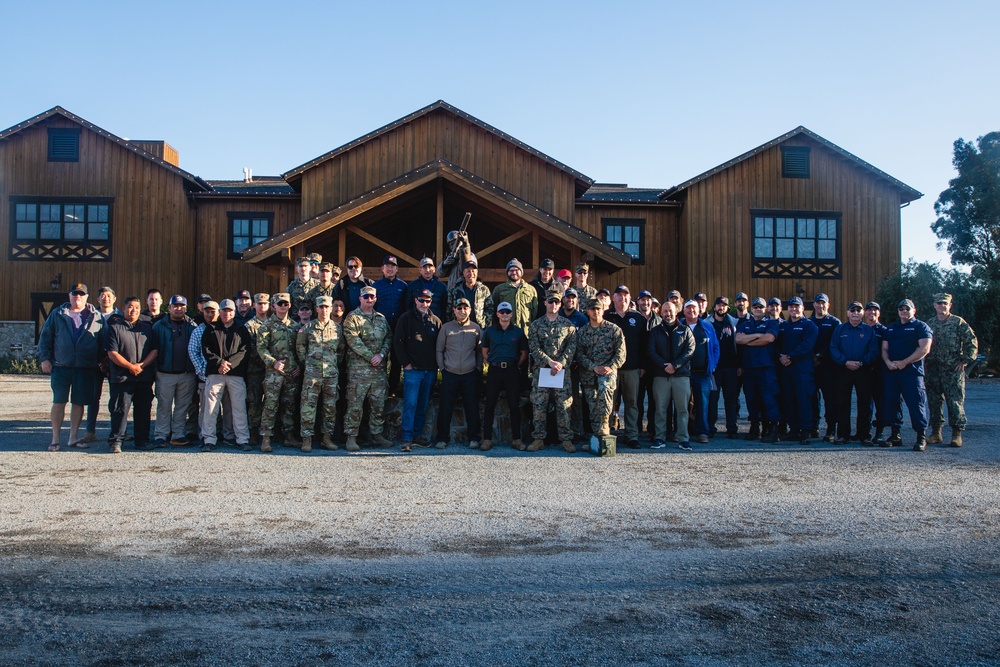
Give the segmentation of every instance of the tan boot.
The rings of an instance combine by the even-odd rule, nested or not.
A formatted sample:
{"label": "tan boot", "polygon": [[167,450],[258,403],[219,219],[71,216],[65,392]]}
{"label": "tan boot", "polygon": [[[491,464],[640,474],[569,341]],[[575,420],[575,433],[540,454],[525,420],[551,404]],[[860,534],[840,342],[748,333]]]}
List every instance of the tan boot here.
{"label": "tan boot", "polygon": [[512,448],[519,451],[523,451],[527,448],[521,439],[514,439],[511,444]]}
{"label": "tan boot", "polygon": [[326,450],[334,451],[338,449],[338,447],[332,440],[331,435],[324,434],[320,444],[320,447]]}
{"label": "tan boot", "polygon": [[577,451],[576,447],[571,440],[564,440],[562,443],[562,447],[566,452],[573,453]]}
{"label": "tan boot", "polygon": [[610,435],[609,421],[607,417],[602,420],[602,423],[598,433],[595,435],[602,436],[606,436]]}
{"label": "tan boot", "polygon": [[480,451],[487,451],[493,448],[493,441],[490,439],[486,439],[481,442],[479,448]]}
{"label": "tan boot", "polygon": [[294,434],[284,435],[284,443],[286,447],[301,448],[302,443]]}
{"label": "tan boot", "polygon": [[925,441],[929,444],[941,444],[943,441],[942,426],[933,426],[931,432],[927,437]]}
{"label": "tan boot", "polygon": [[535,452],[539,451],[543,449],[545,445],[543,440],[539,439],[534,439],[531,444],[527,447],[526,451],[531,452]]}
{"label": "tan boot", "polygon": [[261,436],[261,447],[260,451],[266,453],[272,451],[271,440],[271,436]]}
{"label": "tan boot", "polygon": [[957,448],[962,446],[963,442],[962,435],[962,429],[952,428],[951,431],[952,433],[951,440],[948,446]]}
{"label": "tan boot", "polygon": [[381,447],[394,447],[394,442],[385,437],[383,433],[379,433],[372,435],[371,441],[373,445]]}
{"label": "tan boot", "polygon": [[312,451],[312,436],[304,436],[302,442],[300,450],[305,453],[308,453]]}
{"label": "tan boot", "polygon": [[345,450],[355,452],[361,450],[357,443],[356,436],[349,436],[346,441]]}

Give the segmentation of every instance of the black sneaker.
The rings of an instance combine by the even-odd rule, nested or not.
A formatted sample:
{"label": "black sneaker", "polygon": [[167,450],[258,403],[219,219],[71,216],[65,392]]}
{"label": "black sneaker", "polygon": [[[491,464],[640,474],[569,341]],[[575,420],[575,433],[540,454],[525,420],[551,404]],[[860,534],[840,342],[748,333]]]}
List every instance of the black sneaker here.
{"label": "black sneaker", "polygon": [[732,440],[733,439],[737,439],[738,437],[738,432],[733,431],[735,432],[727,432],[727,438]]}
{"label": "black sneaker", "polygon": [[692,447],[690,445],[688,441],[682,441],[678,443],[678,449],[686,451],[692,451]]}
{"label": "black sneaker", "polygon": [[636,440],[631,440],[626,443],[626,446],[631,449],[638,449],[640,445],[638,439],[634,439]]}
{"label": "black sneaker", "polygon": [[892,433],[890,437],[886,442],[888,446],[893,447],[897,447],[902,445],[902,438],[901,434],[897,431]]}
{"label": "black sneaker", "polygon": [[654,439],[649,449],[662,449],[666,447],[665,441],[660,439]]}

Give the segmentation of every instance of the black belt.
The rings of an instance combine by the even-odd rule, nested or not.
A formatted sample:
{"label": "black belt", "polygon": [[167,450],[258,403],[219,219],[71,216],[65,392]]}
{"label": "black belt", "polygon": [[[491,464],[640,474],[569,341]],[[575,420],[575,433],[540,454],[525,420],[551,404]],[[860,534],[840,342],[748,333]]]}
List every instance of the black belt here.
{"label": "black belt", "polygon": [[501,369],[506,369],[509,367],[515,367],[517,362],[511,361],[502,361],[500,362],[494,362],[490,363],[490,367],[495,367]]}

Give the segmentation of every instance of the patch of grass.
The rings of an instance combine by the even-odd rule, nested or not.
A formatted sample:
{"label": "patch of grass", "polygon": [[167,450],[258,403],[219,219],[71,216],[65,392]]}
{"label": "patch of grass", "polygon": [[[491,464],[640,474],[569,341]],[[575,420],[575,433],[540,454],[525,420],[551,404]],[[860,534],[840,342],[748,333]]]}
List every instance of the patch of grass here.
{"label": "patch of grass", "polygon": [[37,375],[42,373],[39,360],[35,356],[30,356],[23,359],[18,359],[8,355],[0,356],[0,373],[9,374]]}

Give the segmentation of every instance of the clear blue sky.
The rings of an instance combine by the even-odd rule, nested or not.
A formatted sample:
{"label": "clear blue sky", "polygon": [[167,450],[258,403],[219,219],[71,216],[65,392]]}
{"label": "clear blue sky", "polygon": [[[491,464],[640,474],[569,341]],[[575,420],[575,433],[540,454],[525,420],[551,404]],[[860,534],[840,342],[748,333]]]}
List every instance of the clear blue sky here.
{"label": "clear blue sky", "polygon": [[903,258],[948,262],[935,248],[933,203],[952,177],[951,152],[955,138],[973,139],[1000,127],[997,32],[1000,2],[709,2],[697,3],[517,2],[209,2],[197,4],[56,1],[5,6],[0,128],[6,128],[58,104],[122,138],[166,140],[179,151],[182,168],[207,179],[241,178],[244,165],[259,175],[276,175],[441,98],[599,181],[668,188],[802,124],[925,194],[903,211]]}

